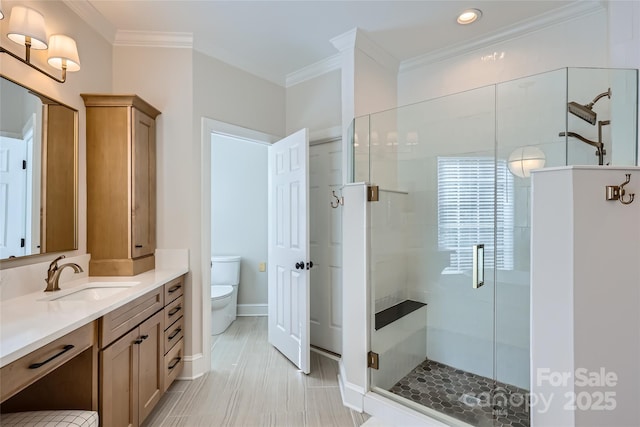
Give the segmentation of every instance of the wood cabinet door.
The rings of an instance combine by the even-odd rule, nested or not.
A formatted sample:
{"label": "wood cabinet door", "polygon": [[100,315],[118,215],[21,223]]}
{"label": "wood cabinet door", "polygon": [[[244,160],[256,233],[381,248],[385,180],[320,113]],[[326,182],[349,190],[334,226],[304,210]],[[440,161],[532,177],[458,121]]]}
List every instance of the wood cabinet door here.
{"label": "wood cabinet door", "polygon": [[163,385],[164,377],[163,365],[164,357],[164,324],[163,320],[164,312],[160,311],[139,326],[139,335],[142,342],[138,345],[139,357],[139,370],[138,374],[139,388],[138,400],[139,408],[139,423],[141,424],[159,401],[164,391]]}
{"label": "wood cabinet door", "polygon": [[134,427],[138,425],[138,383],[139,347],[136,343],[139,337],[138,327],[115,342],[100,353],[100,414],[102,427],[117,427],[130,426]]}
{"label": "wood cabinet door", "polygon": [[132,258],[153,254],[156,246],[156,162],[155,120],[135,108],[132,108],[132,201],[131,248]]}

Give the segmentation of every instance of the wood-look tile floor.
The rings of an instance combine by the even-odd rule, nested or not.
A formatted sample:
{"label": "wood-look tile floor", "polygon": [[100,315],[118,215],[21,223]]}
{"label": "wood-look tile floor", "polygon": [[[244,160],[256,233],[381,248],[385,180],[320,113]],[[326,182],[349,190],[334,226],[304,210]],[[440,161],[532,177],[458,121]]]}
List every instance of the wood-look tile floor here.
{"label": "wood-look tile floor", "polygon": [[212,348],[212,370],[204,376],[192,381],[175,381],[146,421],[144,427],[167,427],[174,426],[203,427],[215,426],[244,427],[262,426],[321,427],[359,427],[368,419],[368,415],[358,413],[343,406],[337,381],[338,365],[336,361],[311,352],[311,374],[305,375],[267,342],[267,317],[240,317],[222,334],[214,337]]}

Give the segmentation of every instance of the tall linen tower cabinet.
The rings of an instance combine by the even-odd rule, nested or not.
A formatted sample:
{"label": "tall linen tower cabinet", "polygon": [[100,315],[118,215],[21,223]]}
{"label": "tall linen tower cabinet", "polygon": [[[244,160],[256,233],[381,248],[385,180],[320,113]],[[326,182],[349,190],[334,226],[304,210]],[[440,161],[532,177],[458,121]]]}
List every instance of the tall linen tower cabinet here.
{"label": "tall linen tower cabinet", "polygon": [[86,108],[87,162],[87,250],[91,255],[89,270],[90,276],[132,276],[155,268],[156,228],[156,118],[161,112],[136,95],[82,94]]}

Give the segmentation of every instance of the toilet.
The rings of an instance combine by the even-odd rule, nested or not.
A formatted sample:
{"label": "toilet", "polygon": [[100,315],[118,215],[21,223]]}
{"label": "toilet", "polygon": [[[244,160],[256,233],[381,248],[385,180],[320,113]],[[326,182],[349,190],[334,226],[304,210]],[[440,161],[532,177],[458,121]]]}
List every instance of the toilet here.
{"label": "toilet", "polygon": [[211,259],[211,331],[212,335],[216,335],[220,334],[226,330],[236,318],[237,306],[237,296],[239,281],[241,256],[213,256]]}

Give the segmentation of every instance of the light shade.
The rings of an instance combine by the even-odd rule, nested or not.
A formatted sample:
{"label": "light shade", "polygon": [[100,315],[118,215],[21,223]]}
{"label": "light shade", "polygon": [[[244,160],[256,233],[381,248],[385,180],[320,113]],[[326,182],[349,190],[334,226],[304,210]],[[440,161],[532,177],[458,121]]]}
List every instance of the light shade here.
{"label": "light shade", "polygon": [[66,65],[66,70],[72,72],[80,70],[80,63],[76,44],[75,40],[65,35],[55,34],[49,38],[48,64],[57,69],[62,70],[64,65]]}
{"label": "light shade", "polygon": [[23,6],[14,6],[11,11],[9,23],[8,38],[13,41],[19,44],[24,45],[28,36],[31,40],[31,49],[37,49],[39,50],[47,48],[45,24],[43,15],[37,11]]}
{"label": "light shade", "polygon": [[546,157],[543,151],[537,147],[533,146],[526,146],[524,147],[520,147],[514,150],[509,157],[508,162],[508,167],[511,173],[518,177],[525,178],[529,177],[531,170],[542,168],[545,165]]}

